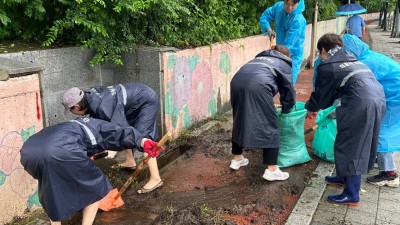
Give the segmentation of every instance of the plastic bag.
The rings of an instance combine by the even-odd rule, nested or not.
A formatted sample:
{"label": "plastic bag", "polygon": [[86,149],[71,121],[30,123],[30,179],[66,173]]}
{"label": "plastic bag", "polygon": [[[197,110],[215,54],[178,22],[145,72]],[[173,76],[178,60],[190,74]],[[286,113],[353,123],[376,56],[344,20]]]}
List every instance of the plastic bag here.
{"label": "plastic bag", "polygon": [[280,146],[278,158],[278,167],[287,167],[307,162],[311,160],[306,147],[305,143],[304,132],[304,128],[305,116],[307,112],[304,107],[305,103],[301,102],[297,102],[294,110],[290,113],[286,114],[282,114],[280,109],[277,110],[278,120],[279,118],[280,140]]}
{"label": "plastic bag", "polygon": [[334,106],[332,106],[324,110],[319,111],[316,118],[316,123],[319,125],[314,135],[312,146],[312,153],[320,158],[330,162],[334,162],[334,142],[337,134],[336,119],[331,119],[327,116],[336,109]]}

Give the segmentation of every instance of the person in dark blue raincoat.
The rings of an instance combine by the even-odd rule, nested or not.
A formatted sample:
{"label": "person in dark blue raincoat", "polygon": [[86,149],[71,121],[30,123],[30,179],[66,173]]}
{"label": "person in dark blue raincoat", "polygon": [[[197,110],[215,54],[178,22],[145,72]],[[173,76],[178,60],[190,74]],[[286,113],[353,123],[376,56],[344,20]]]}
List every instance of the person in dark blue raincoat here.
{"label": "person in dark blue raincoat", "polygon": [[[88,115],[94,118],[102,119],[107,121],[112,122],[124,127],[131,126],[147,135],[147,137],[154,140],[157,136],[156,119],[160,104],[158,95],[149,86],[139,83],[117,84],[119,85],[105,87],[105,86],[94,87],[86,91],[82,91],[75,87],[70,89],[64,93],[63,102],[66,112],[70,111],[74,114],[79,115]],[[138,193],[147,193],[162,185],[162,181],[159,174],[156,158],[151,158],[148,163],[150,174],[150,179]],[[126,154],[126,161],[122,163],[118,167],[135,169],[136,165],[133,155],[133,151],[127,149]]]}
{"label": "person in dark blue raincoat", "polygon": [[[396,171],[396,167],[394,159],[394,152],[400,151],[400,114],[398,113],[400,110],[400,64],[388,57],[375,51],[370,50],[369,46],[354,35],[346,34],[342,36],[344,49],[354,54],[357,58],[359,60],[369,67],[378,81],[384,89],[386,102],[386,111],[383,119],[381,123],[377,152],[377,157],[378,167],[381,172],[377,175],[368,177],[367,182],[380,186],[399,187],[399,177]],[[327,176],[327,181],[332,183],[343,182],[340,178]],[[320,58],[316,59],[315,69],[321,62]],[[316,70],[314,72],[314,79],[316,76]]]}
{"label": "person in dark blue raincoat", "polygon": [[342,38],[345,49],[353,53],[358,59],[369,67],[378,81],[383,87],[385,93],[386,103],[386,112],[382,121],[379,137],[377,153],[379,171],[381,172],[377,175],[366,178],[368,182],[380,186],[399,187],[399,178],[396,172],[396,166],[394,160],[394,152],[400,152],[400,68],[400,64],[392,59],[380,53],[370,50],[369,46],[353,35],[345,34]]}
{"label": "person in dark blue raincoat", "polygon": [[[267,8],[262,14],[259,19],[259,23],[261,27],[262,34],[267,34],[271,38],[276,35],[276,41],[277,45],[284,45],[290,50],[292,61],[292,82],[295,86],[304,57],[304,43],[306,27],[306,21],[302,13],[305,9],[304,0],[285,0],[276,3],[271,7]],[[276,34],[271,28],[270,22],[274,20],[276,32]]]}
{"label": "person in dark blue raincoat", "polygon": [[325,109],[331,106],[336,99],[337,103],[336,108],[337,132],[334,147],[335,163],[337,176],[344,179],[344,189],[342,194],[328,196],[328,201],[339,204],[343,204],[355,206],[359,204],[360,199],[359,194],[361,183],[361,175],[367,173],[373,166],[375,160],[380,126],[385,110],[385,95],[382,87],[375,78],[372,72],[366,65],[359,61],[354,55],[349,53],[342,48],[343,44],[341,37],[335,34],[325,34],[318,41],[317,46],[322,61],[318,67],[313,91],[305,106],[308,111],[307,118],[311,118],[313,113],[321,109]]}
{"label": "person in dark blue raincoat", "polygon": [[234,157],[231,161],[230,168],[236,170],[243,166],[248,165],[249,161],[242,156],[243,149],[263,149],[263,162],[267,167],[262,177],[268,181],[285,180],[289,178],[289,174],[280,170],[277,165],[278,156],[280,144],[279,137],[278,117],[276,111],[273,98],[279,91],[280,97],[280,102],[282,106],[282,113],[290,113],[295,103],[295,92],[292,85],[291,68],[291,59],[287,56],[291,55],[285,46],[273,46],[271,50],[264,51],[258,54],[255,58],[244,65],[234,76],[231,81],[231,103],[233,111],[232,152]]}
{"label": "person in dark blue raincoat", "polygon": [[[111,189],[111,185],[102,172],[88,156],[88,151],[94,153],[106,149],[121,150],[134,147],[142,151],[149,152],[158,143],[148,139],[140,132],[132,127],[122,127],[116,124],[97,119],[89,118],[78,118],[78,119],[65,122],[51,126],[45,128],[30,137],[23,145],[21,151],[21,163],[26,171],[34,178],[38,180],[38,193],[40,202],[51,220],[51,224],[61,224],[61,221],[65,219],[74,213],[83,209],[83,219],[82,224],[92,224],[98,209],[98,202],[108,194]],[[146,146],[144,150],[141,146]]]}

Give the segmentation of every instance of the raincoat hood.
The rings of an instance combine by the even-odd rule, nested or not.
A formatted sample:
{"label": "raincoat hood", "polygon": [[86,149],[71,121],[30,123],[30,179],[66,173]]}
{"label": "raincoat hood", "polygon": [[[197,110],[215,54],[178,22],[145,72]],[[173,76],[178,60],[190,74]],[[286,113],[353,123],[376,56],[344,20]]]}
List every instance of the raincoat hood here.
{"label": "raincoat hood", "polygon": [[294,11],[289,14],[301,14],[305,9],[305,5],[304,0],[300,0],[298,4],[298,5],[295,10],[292,10]]}
{"label": "raincoat hood", "polygon": [[354,35],[348,34],[346,34],[342,36],[343,44],[344,45],[343,48],[348,51],[352,53],[360,60],[362,60],[366,54],[367,54],[370,49],[369,46],[356,36]]}

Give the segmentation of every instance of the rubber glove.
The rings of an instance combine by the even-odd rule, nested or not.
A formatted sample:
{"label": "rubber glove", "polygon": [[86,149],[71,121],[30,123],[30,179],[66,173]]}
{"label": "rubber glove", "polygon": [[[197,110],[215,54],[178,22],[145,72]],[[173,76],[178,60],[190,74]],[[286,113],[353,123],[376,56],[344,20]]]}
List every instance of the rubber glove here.
{"label": "rubber glove", "polygon": [[274,32],[272,29],[268,29],[267,31],[267,35],[269,36],[270,39],[277,37],[276,36],[275,30]]}
{"label": "rubber glove", "polygon": [[158,151],[153,151],[153,149],[156,145],[157,147],[158,142],[153,141],[149,139],[145,140],[143,146],[144,152],[145,152],[151,157],[158,157],[162,150],[164,150],[164,148],[162,145],[161,147],[156,150]]}

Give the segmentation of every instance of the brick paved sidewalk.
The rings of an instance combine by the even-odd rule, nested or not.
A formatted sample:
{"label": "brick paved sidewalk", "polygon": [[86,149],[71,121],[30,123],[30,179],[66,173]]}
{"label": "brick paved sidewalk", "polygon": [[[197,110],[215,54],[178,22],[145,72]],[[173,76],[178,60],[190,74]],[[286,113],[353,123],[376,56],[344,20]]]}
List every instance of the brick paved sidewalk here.
{"label": "brick paved sidewalk", "polygon": [[[378,174],[378,169],[376,168],[363,177],[360,195],[361,199],[361,205],[356,207],[337,205],[327,202],[327,196],[333,194],[340,194],[343,188],[332,185],[327,185],[324,180],[324,176],[334,173],[334,164],[321,161],[315,172],[309,187],[306,188],[292,212],[285,225],[330,225],[334,224],[343,225],[359,225],[363,224],[380,225],[400,225],[400,188],[380,187],[375,186],[366,182],[366,177]],[[390,38],[390,31],[385,31],[378,27],[378,22],[376,21],[366,26],[370,36],[372,50],[379,52],[388,56],[400,63],[400,38]],[[400,152],[395,155],[396,165],[400,168]]]}

